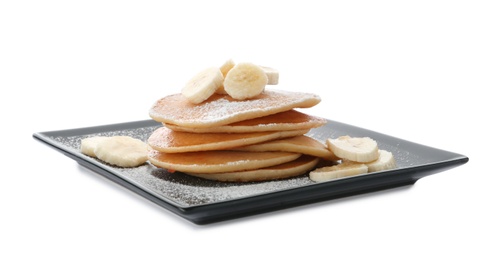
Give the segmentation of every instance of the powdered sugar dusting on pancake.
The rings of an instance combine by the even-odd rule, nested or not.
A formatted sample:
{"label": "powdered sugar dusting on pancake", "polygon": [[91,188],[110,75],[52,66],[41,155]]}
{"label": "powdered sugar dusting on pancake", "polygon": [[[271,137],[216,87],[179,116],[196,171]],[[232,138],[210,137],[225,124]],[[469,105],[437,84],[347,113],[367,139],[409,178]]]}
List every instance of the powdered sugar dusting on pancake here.
{"label": "powdered sugar dusting on pancake", "polygon": [[295,110],[290,110],[288,111],[282,112],[275,114],[257,118],[242,121],[226,125],[213,127],[201,128],[185,127],[171,124],[163,123],[163,125],[175,131],[199,133],[246,133],[253,132],[276,131],[285,131],[295,129],[309,129],[319,127],[326,123],[325,119],[301,113]]}
{"label": "powdered sugar dusting on pancake", "polygon": [[198,104],[192,104],[180,94],[169,95],[157,101],[149,111],[149,115],[156,121],[189,127],[207,127],[224,125],[232,123],[282,112],[295,108],[306,108],[311,107],[319,103],[321,99],[318,95],[309,93],[291,92],[275,90],[276,91],[267,90],[260,95],[252,99],[246,100],[235,100],[227,95],[214,95],[205,102]]}

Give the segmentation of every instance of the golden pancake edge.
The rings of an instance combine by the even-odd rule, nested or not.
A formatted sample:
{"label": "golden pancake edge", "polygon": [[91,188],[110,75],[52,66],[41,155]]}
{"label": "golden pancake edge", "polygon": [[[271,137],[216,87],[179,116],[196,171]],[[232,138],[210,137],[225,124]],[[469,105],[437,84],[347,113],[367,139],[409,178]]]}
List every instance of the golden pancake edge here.
{"label": "golden pancake edge", "polygon": [[298,176],[305,173],[316,166],[320,158],[307,156],[306,155],[298,158],[299,159],[282,164],[260,169],[244,171],[210,174],[186,173],[189,175],[206,179],[227,182],[251,182],[255,181],[278,180]]}
{"label": "golden pancake edge", "polygon": [[148,155],[149,161],[154,165],[158,167],[167,169],[170,171],[177,171],[185,173],[190,173],[211,174],[225,172],[235,172],[269,167],[281,164],[295,160],[301,156],[301,154],[282,152],[265,152],[257,153],[253,152],[231,151],[212,151],[181,153],[164,153],[154,150],[149,150]]}
{"label": "golden pancake edge", "polygon": [[304,154],[322,158],[326,160],[335,161],[339,159],[324,144],[310,137],[303,135],[298,136],[270,141],[267,142],[240,147],[233,149],[239,151],[262,152],[272,151],[283,152],[291,152]]}
{"label": "golden pancake edge", "polygon": [[308,93],[266,90],[255,98],[244,100],[234,100],[228,95],[223,95],[215,94],[205,101],[199,104],[194,104],[190,102],[180,93],[167,96],[156,101],[149,111],[150,117],[156,121],[180,126],[198,128],[212,127],[225,125],[241,121],[262,117],[290,110],[296,108],[308,108],[317,105],[321,100],[318,95]]}
{"label": "golden pancake edge", "polygon": [[179,153],[214,150],[223,150],[243,146],[289,137],[302,135],[308,132],[309,129],[293,130],[289,131],[269,132],[237,133],[228,134],[226,133],[210,133],[204,134],[181,132],[171,130],[165,127],[161,127],[153,132],[147,141],[151,148],[158,151],[166,153]]}
{"label": "golden pancake edge", "polygon": [[295,129],[308,129],[320,127],[327,122],[325,119],[305,114],[295,110],[290,110],[266,116],[237,122],[227,125],[211,127],[201,128],[187,127],[175,125],[167,123],[163,123],[164,126],[175,131],[198,133],[246,133],[253,132],[276,131],[285,131]]}

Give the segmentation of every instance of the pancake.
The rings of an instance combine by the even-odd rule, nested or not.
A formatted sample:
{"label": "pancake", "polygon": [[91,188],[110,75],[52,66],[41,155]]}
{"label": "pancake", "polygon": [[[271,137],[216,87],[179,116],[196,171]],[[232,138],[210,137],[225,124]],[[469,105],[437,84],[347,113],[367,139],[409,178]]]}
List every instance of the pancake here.
{"label": "pancake", "polygon": [[213,174],[223,172],[229,172],[249,170],[263,168],[281,164],[295,160],[301,156],[301,154],[280,152],[265,152],[261,153],[234,151],[212,151],[185,153],[164,153],[154,150],[150,150],[148,154],[148,158],[151,164],[158,167],[167,169],[171,171],[178,171],[188,173]]}
{"label": "pancake", "polygon": [[318,158],[304,155],[293,161],[278,165],[260,169],[245,171],[224,173],[208,174],[186,173],[189,175],[206,179],[228,182],[244,182],[261,181],[283,179],[298,176],[304,174],[315,167],[320,159]]}
{"label": "pancake", "polygon": [[307,129],[319,127],[325,124],[326,120],[322,118],[308,115],[294,110],[290,110],[288,111],[282,112],[267,116],[247,120],[234,123],[227,125],[203,128],[185,127],[167,123],[163,123],[165,127],[167,127],[175,131],[191,132],[196,133],[238,133],[253,132],[276,131],[283,131],[295,129]]}
{"label": "pancake", "polygon": [[200,151],[222,150],[253,144],[259,143],[271,140],[301,135],[308,133],[309,129],[275,132],[241,133],[235,133],[231,134],[223,133],[210,133],[204,134],[181,132],[171,130],[165,127],[160,127],[152,133],[147,142],[152,149],[166,153],[180,153]]}
{"label": "pancake", "polygon": [[297,92],[278,91],[265,90],[263,93],[254,98],[246,100],[237,100],[233,99],[228,95],[223,95],[215,94],[205,101],[199,104],[194,104],[190,102],[180,93],[167,96],[158,100],[151,108],[149,112],[150,117],[156,121],[180,126],[198,128],[203,128],[227,125],[233,123],[283,112],[296,108],[304,108],[313,107],[321,101],[319,95]]}
{"label": "pancake", "polygon": [[310,137],[302,135],[304,136],[299,136],[277,140],[270,141],[263,143],[242,147],[235,148],[234,150],[256,152],[278,151],[285,152],[291,152],[314,156],[323,158],[327,160],[334,161],[338,159],[325,145],[318,141]]}

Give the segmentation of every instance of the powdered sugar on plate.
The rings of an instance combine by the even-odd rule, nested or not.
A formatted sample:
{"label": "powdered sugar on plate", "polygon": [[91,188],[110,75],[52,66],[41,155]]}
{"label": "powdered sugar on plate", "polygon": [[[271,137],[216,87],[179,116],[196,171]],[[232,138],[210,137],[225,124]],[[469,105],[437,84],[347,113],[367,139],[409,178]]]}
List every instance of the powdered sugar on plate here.
{"label": "powdered sugar on plate", "polygon": [[[148,163],[138,167],[132,168],[125,168],[115,167],[95,158],[89,157],[93,163],[102,165],[118,176],[131,182],[162,199],[166,200],[172,204],[182,207],[186,207],[197,206],[258,195],[266,193],[295,188],[303,186],[312,183],[307,176],[303,176],[284,180],[250,183],[227,183],[202,179],[177,172],[171,173],[164,169],[158,168]],[[64,146],[69,150],[80,153],[80,143],[83,138],[94,136],[107,136],[126,135],[146,141],[152,132],[160,126],[158,126],[114,131],[102,132],[89,135],[71,136],[58,136],[52,137],[54,141]]]}
{"label": "powdered sugar on plate", "polygon": [[[166,170],[158,168],[148,163],[134,168],[123,168],[111,166],[98,159],[90,157],[84,157],[90,162],[106,169],[113,174],[128,181],[136,186],[173,205],[184,208],[222,202],[298,188],[309,185],[316,185],[306,174],[301,176],[282,180],[250,183],[227,183],[202,179],[181,173],[171,173]],[[97,128],[88,134],[72,135],[48,134],[44,136],[50,139],[66,151],[84,156],[80,152],[80,143],[83,138],[94,136],[112,136],[121,135],[130,136],[145,141],[159,125],[146,126],[109,131],[105,131]],[[395,143],[381,142],[377,139],[381,147],[393,153],[397,160],[398,168],[410,167],[431,162],[432,158],[424,158],[408,151],[407,146],[403,147],[402,142]],[[323,142],[326,139],[348,134],[361,134],[365,130],[365,135],[374,134],[363,129],[356,128],[333,122],[329,122],[325,126],[311,130],[307,135]],[[353,132],[347,132],[349,128]]]}

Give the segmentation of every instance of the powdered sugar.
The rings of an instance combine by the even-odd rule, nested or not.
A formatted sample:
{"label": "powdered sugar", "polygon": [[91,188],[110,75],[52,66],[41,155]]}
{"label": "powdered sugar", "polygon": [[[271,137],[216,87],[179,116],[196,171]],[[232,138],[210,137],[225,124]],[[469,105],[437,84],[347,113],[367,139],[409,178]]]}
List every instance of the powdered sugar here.
{"label": "powdered sugar", "polygon": [[234,100],[226,95],[215,95],[208,100],[200,104],[195,105],[187,101],[183,96],[178,94],[165,97],[161,99],[151,108],[149,113],[152,118],[158,121],[182,126],[197,127],[205,127],[229,124],[231,123],[264,116],[286,111],[295,108],[301,108],[314,106],[320,102],[320,97],[314,94],[297,92],[275,91],[264,91],[264,93],[255,98],[246,100]]}
{"label": "powdered sugar", "polygon": [[[219,202],[253,196],[271,192],[299,187],[312,183],[306,176],[283,180],[252,183],[227,183],[202,179],[177,172],[171,173],[164,169],[158,168],[148,163],[138,167],[132,168],[123,168],[111,166],[100,160],[95,158],[89,157],[94,163],[107,166],[112,173],[133,183],[160,198],[180,207],[187,207]],[[124,135],[129,136],[143,140],[147,140],[150,134],[160,126],[148,127],[115,131],[99,132],[94,134],[74,136],[57,136],[51,137],[52,139],[74,153],[80,153],[80,143],[83,138],[94,136],[109,136]]]}
{"label": "powdered sugar", "polygon": [[[226,183],[202,179],[181,173],[171,173],[166,170],[157,168],[148,163],[136,168],[124,168],[109,166],[105,163],[97,159],[88,157],[92,163],[107,168],[113,174],[128,181],[139,188],[160,198],[174,205],[182,207],[190,207],[232,200],[302,187],[316,184],[309,179],[307,175],[282,180],[251,183]],[[316,129],[312,129],[308,135],[321,141],[343,135],[349,134],[372,135],[379,143],[380,147],[393,153],[396,158],[398,168],[411,167],[433,162],[436,158],[426,154],[419,155],[417,151],[408,151],[415,148],[399,139],[391,139],[366,130],[330,121],[327,125]],[[80,141],[84,138],[92,136],[103,136],[126,135],[145,141],[159,125],[112,131],[97,130],[92,133],[83,135],[73,135],[69,136],[57,134],[45,136],[62,147],[65,151],[79,155]]]}

